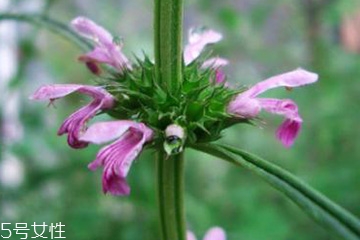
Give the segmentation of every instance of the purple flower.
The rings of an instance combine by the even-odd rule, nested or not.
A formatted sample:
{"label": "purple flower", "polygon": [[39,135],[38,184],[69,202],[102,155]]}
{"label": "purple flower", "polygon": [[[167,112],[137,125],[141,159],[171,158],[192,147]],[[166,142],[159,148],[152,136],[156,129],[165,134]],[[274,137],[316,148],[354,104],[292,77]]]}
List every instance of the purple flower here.
{"label": "purple flower", "polygon": [[228,60],[223,58],[217,57],[213,58],[211,58],[207,60],[203,63],[201,67],[204,68],[211,68],[215,70],[215,84],[225,84],[226,86],[228,85],[226,81],[226,76],[222,69],[221,68],[227,65],[229,62]]}
{"label": "purple flower", "polygon": [[[205,235],[203,239],[204,240],[226,240],[226,235],[223,229],[219,227],[214,227],[210,229],[209,229]],[[196,240],[196,238],[194,234],[192,232],[188,231],[187,234],[187,240]]]}
{"label": "purple flower", "polygon": [[[218,42],[222,39],[222,35],[214,30],[208,29],[203,30],[199,29],[193,29],[193,28],[189,30],[189,35],[188,39],[189,43],[185,46],[184,53],[184,59],[185,65],[187,65],[194,61],[202,52],[206,45]],[[214,57],[207,60],[202,64],[201,68],[211,68],[215,70],[215,83],[220,84],[225,83],[225,79],[226,77],[221,68],[229,63],[226,59],[218,57]]]}
{"label": "purple flower", "polygon": [[218,42],[222,39],[222,35],[219,33],[213,30],[207,29],[202,31],[198,29],[193,29],[193,28],[189,30],[189,35],[188,39],[189,43],[185,46],[184,53],[184,59],[185,65],[189,64],[197,58],[201,53],[205,47],[206,45]]}
{"label": "purple flower", "polygon": [[58,136],[66,133],[68,134],[68,143],[71,147],[76,148],[84,148],[89,144],[85,141],[79,140],[80,137],[86,129],[86,122],[92,118],[99,111],[103,109],[108,109],[112,107],[114,103],[113,97],[106,91],[101,87],[83,85],[73,84],[54,84],[52,85],[46,85],[39,88],[30,98],[34,100],[50,100],[50,102],[55,100],[66,96],[74,92],[79,92],[90,96],[93,98],[92,102],[86,105],[75,112],[66,119],[61,126],[58,131]]}
{"label": "purple flower", "polygon": [[84,55],[82,55],[79,59],[85,62],[88,67],[93,73],[98,74],[100,73],[100,69],[98,68],[97,63],[104,63],[108,64],[112,66],[121,72],[125,69],[132,69],[131,65],[126,57],[122,52],[122,44],[116,41],[109,32],[89,19],[82,17],[76,17],[71,23],[74,28],[77,32],[83,36],[92,40],[95,44],[94,50]]}
{"label": "purple flower", "polygon": [[221,67],[225,66],[230,62],[226,59],[218,57],[214,57],[207,60],[203,63],[201,67],[204,68],[210,68],[217,69]]}
{"label": "purple flower", "polygon": [[88,165],[89,169],[94,170],[100,166],[104,166],[103,176],[102,180],[103,192],[105,193],[109,192],[113,195],[128,195],[130,192],[130,188],[126,181],[126,177],[129,171],[131,164],[141,151],[145,143],[151,141],[153,136],[153,131],[144,124],[125,120],[121,120],[117,121],[101,122],[92,125],[80,138],[83,141],[98,144],[102,144],[114,140],[116,140],[111,144],[102,148],[98,153],[95,160]]}
{"label": "purple flower", "polygon": [[253,118],[257,116],[262,109],[268,112],[284,116],[285,120],[278,129],[276,135],[285,147],[290,147],[294,142],[301,128],[302,120],[298,112],[298,107],[292,100],[286,99],[284,100],[268,98],[257,98],[258,95],[270,89],[278,87],[284,87],[291,88],[309,84],[316,82],[318,78],[317,74],[306,71],[302,69],[298,69],[293,71],[272,77],[255,85],[246,91],[237,95],[236,98],[231,101],[227,109],[229,113],[241,118]]}

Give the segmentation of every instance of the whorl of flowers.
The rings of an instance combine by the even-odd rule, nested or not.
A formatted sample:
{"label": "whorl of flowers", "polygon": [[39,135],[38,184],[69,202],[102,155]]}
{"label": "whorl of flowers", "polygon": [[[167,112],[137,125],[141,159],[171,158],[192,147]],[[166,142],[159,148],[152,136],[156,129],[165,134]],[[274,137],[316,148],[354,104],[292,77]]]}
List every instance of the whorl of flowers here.
{"label": "whorl of flowers", "polygon": [[[276,133],[278,139],[287,147],[292,145],[299,132],[303,121],[299,114],[297,105],[290,99],[281,99],[259,98],[260,94],[272,88],[281,87],[291,88],[313,83],[318,79],[316,74],[300,69],[272,77],[249,88],[235,89],[228,84],[222,67],[228,64],[228,60],[217,57],[203,60],[202,53],[205,47],[221,40],[223,35],[215,31],[207,29],[192,29],[189,34],[189,42],[184,49],[184,65],[181,89],[176,93],[168,93],[158,85],[155,76],[154,63],[146,56],[131,63],[122,51],[123,44],[106,30],[87,18],[79,17],[72,21],[73,28],[80,34],[94,43],[94,49],[78,58],[95,74],[100,78],[100,83],[96,86],[73,84],[57,84],[42,86],[31,97],[32,99],[53,101],[76,92],[91,96],[93,100],[68,117],[60,127],[58,135],[68,134],[68,143],[72,148],[85,148],[89,143],[100,144],[113,141],[110,145],[105,146],[100,150],[95,159],[89,166],[92,171],[103,165],[103,191],[116,195],[126,195],[131,192],[126,180],[131,164],[145,147],[163,146],[168,154],[176,154],[189,144],[214,141],[220,138],[222,130],[238,123],[249,123],[256,119],[262,110],[284,116],[285,120]],[[98,122],[88,127],[86,123],[99,113],[106,113],[113,117],[112,121]],[[113,69],[110,71],[102,71],[102,63]],[[225,239],[221,237],[204,239]]]}

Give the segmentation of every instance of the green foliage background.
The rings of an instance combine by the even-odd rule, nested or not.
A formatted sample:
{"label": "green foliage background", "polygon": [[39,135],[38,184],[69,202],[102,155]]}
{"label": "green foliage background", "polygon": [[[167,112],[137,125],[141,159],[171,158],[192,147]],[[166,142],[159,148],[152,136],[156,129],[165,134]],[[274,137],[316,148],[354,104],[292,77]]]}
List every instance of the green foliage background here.
{"label": "green foliage background", "polygon": [[[343,17],[351,14],[360,7],[355,0],[312,1],[280,0],[269,1],[261,0],[188,0],[185,7],[185,27],[205,25],[223,33],[225,39],[212,48],[213,54],[228,58],[232,64],[226,68],[229,81],[232,85],[253,84],[273,75],[300,67],[319,73],[320,81],[316,84],[288,92],[282,89],[275,90],[265,95],[294,99],[298,104],[304,120],[304,126],[299,138],[292,148],[286,149],[274,138],[274,131],[282,119],[266,114],[262,115],[267,123],[262,129],[246,125],[236,126],[226,131],[221,141],[251,151],[284,167],[356,215],[360,217],[360,164],[359,129],[360,55],[345,51],[340,41],[339,30]],[[87,168],[87,164],[94,159],[99,146],[91,146],[82,150],[73,150],[67,146],[65,137],[56,137],[57,129],[65,118],[87,100],[77,95],[56,102],[56,108],[47,108],[45,103],[29,102],[27,97],[43,83],[72,83],[91,84],[93,77],[77,59],[81,52],[77,48],[58,36],[32,26],[18,25],[20,69],[6,90],[21,92],[21,120],[24,130],[23,138],[10,144],[1,143],[4,161],[7,152],[14,154],[24,166],[24,180],[18,188],[1,185],[0,199],[1,203],[0,222],[28,222],[64,223],[67,239],[87,240],[92,239],[159,239],[156,198],[153,152],[146,152],[133,164],[129,176],[132,192],[129,197],[115,197],[101,194],[101,171],[92,174]],[[189,229],[193,230],[199,238],[210,226],[219,225],[225,229],[229,239],[248,239],[305,240],[340,239],[335,235],[317,225],[281,194],[244,169],[236,168],[223,161],[189,150],[187,154],[186,171],[186,210]],[[128,56],[141,55],[143,50],[152,57],[152,2],[139,0],[73,1],[52,0],[47,2],[46,14],[65,23],[79,15],[87,16],[125,39],[124,51]],[[317,4],[323,4],[315,13],[309,10]],[[14,9],[23,1],[13,1]],[[20,239],[13,233],[13,239]]]}

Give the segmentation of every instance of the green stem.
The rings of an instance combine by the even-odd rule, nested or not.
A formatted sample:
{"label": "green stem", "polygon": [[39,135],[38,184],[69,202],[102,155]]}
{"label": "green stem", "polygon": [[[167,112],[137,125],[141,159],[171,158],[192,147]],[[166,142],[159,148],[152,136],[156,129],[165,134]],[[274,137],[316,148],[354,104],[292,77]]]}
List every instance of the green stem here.
{"label": "green stem", "polygon": [[[155,0],[154,17],[154,40],[155,62],[155,77],[158,84],[169,95],[174,95],[179,91],[182,81],[182,33],[183,11],[183,0]],[[183,184],[184,166],[183,153],[168,158],[161,146],[159,149],[157,161],[158,177],[158,192],[160,219],[163,240],[185,240],[185,223],[183,197],[184,188]]]}
{"label": "green stem", "polygon": [[0,21],[8,20],[25,22],[28,23],[44,27],[55,33],[60,35],[66,38],[80,47],[82,50],[87,51],[92,48],[92,45],[89,43],[75,32],[66,25],[62,23],[52,19],[44,15],[36,14],[20,14],[4,13],[0,13]]}
{"label": "green stem", "polygon": [[245,167],[258,175],[273,186],[282,192],[298,205],[310,216],[318,222],[333,230],[346,239],[352,240],[356,240],[360,239],[360,222],[356,217],[318,192],[314,189],[302,182],[290,173],[283,169],[261,158],[242,150],[237,149],[227,146],[216,144],[200,144],[191,147],[210,154],[219,157],[236,165]]}
{"label": "green stem", "polygon": [[183,6],[183,0],[155,0],[154,19],[154,40],[156,72],[156,80],[163,89],[171,94],[176,93],[180,88],[182,80],[182,40]]}
{"label": "green stem", "polygon": [[186,240],[186,230],[184,208],[183,198],[184,188],[184,164],[183,153],[174,156],[168,157],[163,150],[159,150],[157,157],[157,179],[159,207],[161,230],[163,240]]}

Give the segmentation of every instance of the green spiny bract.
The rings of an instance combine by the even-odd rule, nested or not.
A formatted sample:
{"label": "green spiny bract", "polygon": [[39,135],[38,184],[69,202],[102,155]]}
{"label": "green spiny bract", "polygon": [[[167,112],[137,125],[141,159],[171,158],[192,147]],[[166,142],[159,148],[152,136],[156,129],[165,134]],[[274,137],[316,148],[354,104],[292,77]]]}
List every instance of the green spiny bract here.
{"label": "green spiny bract", "polygon": [[111,73],[104,83],[107,91],[111,93],[117,101],[116,106],[106,113],[118,119],[129,119],[142,122],[153,129],[156,133],[155,140],[163,142],[164,138],[163,133],[168,125],[175,123],[181,126],[185,129],[187,136],[186,143],[207,142],[219,139],[222,130],[236,123],[248,121],[236,119],[227,113],[226,107],[230,100],[237,94],[243,90],[229,88],[222,84],[215,84],[215,69],[202,69],[200,61],[196,61],[184,67],[183,76],[183,80],[180,90],[175,94],[169,94],[162,88],[158,84],[155,78],[155,66],[146,56],[144,60],[138,60],[136,65],[132,71],[125,71],[121,74]]}

